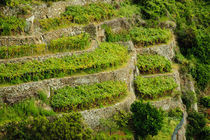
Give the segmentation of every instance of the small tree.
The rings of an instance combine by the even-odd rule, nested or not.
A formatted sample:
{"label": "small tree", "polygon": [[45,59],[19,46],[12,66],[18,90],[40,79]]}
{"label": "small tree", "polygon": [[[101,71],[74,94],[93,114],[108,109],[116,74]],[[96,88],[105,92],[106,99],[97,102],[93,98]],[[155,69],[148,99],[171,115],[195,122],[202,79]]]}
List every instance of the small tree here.
{"label": "small tree", "polygon": [[163,122],[163,113],[159,110],[156,108],[152,106],[149,103],[145,104],[141,102],[143,101],[136,101],[131,105],[132,117],[134,126],[133,126],[137,137],[141,137],[144,138],[149,135],[153,135],[151,136],[157,135],[159,130],[162,128]]}

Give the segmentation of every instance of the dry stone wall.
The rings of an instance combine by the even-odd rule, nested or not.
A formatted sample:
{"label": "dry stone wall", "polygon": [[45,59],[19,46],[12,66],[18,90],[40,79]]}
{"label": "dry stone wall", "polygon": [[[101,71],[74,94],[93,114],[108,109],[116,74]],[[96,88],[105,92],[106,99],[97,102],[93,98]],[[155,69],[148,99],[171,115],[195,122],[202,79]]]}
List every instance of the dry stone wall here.
{"label": "dry stone wall", "polygon": [[[60,14],[64,12],[66,7],[68,6],[75,5],[86,5],[86,4],[102,2],[106,3],[110,3],[114,0],[65,0],[67,1],[62,1],[54,2],[50,5],[46,3],[40,4],[35,5],[37,4],[32,5],[30,15],[32,15],[36,18],[34,19],[39,19],[52,18],[60,16]],[[17,14],[21,12],[21,6],[17,8],[11,8],[7,6],[5,7],[1,7],[0,10],[2,13],[3,14],[7,16],[17,16]],[[121,0],[116,0],[119,1],[123,1]]]}
{"label": "dry stone wall", "polygon": [[40,90],[44,90],[50,94],[50,91],[56,89],[61,88],[68,85],[75,86],[85,84],[97,83],[100,82],[112,80],[118,80],[125,81],[128,85],[130,84],[130,80],[129,79],[132,72],[134,68],[133,63],[134,65],[135,58],[133,55],[130,61],[129,61],[127,65],[119,69],[112,71],[107,71],[94,74],[67,77],[63,78],[59,78],[49,79],[41,81],[25,83],[17,85],[5,87],[1,87],[0,90],[0,96],[4,101],[5,102],[13,103],[21,100],[28,97],[33,96]]}
{"label": "dry stone wall", "polygon": [[169,44],[156,45],[149,47],[145,47],[145,48],[136,46],[136,50],[138,54],[146,54],[144,53],[153,54],[157,54],[163,56],[172,61],[175,56],[174,49],[176,45],[176,42],[174,37],[167,43]]}
{"label": "dry stone wall", "polygon": [[22,63],[33,60],[43,61],[50,58],[61,58],[66,56],[79,55],[85,53],[91,52],[95,50],[98,46],[98,42],[96,40],[92,40],[90,47],[91,48],[89,48],[85,50],[77,51],[66,52],[62,53],[50,54],[35,56],[28,56],[19,58],[9,59],[0,59],[0,64],[2,63],[6,64],[7,63],[20,63],[20,62]]}

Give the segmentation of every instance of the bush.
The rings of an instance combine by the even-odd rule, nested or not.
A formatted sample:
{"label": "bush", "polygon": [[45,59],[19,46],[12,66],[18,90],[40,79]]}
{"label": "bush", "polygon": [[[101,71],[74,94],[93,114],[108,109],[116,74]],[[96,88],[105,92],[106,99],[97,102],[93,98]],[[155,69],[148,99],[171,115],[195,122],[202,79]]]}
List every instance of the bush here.
{"label": "bush", "polygon": [[206,97],[201,97],[200,100],[200,104],[201,104],[205,107],[209,108],[210,106],[210,96],[204,96]]}
{"label": "bush", "polygon": [[202,90],[206,90],[205,89],[209,83],[210,77],[210,73],[209,68],[210,70],[210,65],[206,64],[205,66],[205,64],[197,63],[195,67],[191,68],[190,73],[191,73],[193,77],[197,82],[198,87]]}
{"label": "bush", "polygon": [[117,124],[119,127],[120,128],[126,128],[129,124],[131,117],[131,116],[130,112],[127,112],[123,110],[121,110],[115,114],[113,118],[114,118],[114,120]]}
{"label": "bush", "polygon": [[73,111],[79,110],[83,110],[98,107],[102,105],[107,105],[115,102],[126,95],[127,93],[127,87],[126,83],[118,81],[119,82],[112,81],[108,81],[106,82],[98,83],[90,85],[85,85],[73,87],[69,87],[69,86],[54,91],[54,95],[51,97],[51,101],[50,101],[53,108],[58,111],[75,110]]}
{"label": "bush", "polygon": [[[14,105],[9,105],[3,104],[0,108],[0,123],[4,123],[10,121],[19,121],[23,119],[27,119],[30,116],[36,117],[39,116],[50,116],[55,115],[55,112],[51,110],[46,110],[39,105],[37,103],[35,99],[33,97],[32,99],[28,99],[18,103],[12,104]],[[39,102],[42,103],[44,102]]]}
{"label": "bush", "polygon": [[188,111],[192,105],[196,102],[196,97],[195,93],[190,91],[187,91],[183,93],[182,95],[182,99],[183,103],[187,106],[186,107]]}
{"label": "bush", "polygon": [[177,107],[178,108],[171,109],[168,113],[169,118],[170,117],[177,118],[181,119],[183,115],[183,113],[181,109]]}
{"label": "bush", "polygon": [[142,73],[159,73],[170,72],[172,68],[171,63],[169,60],[162,56],[157,55],[153,55],[145,54],[143,55],[137,55],[137,66],[141,74]]}
{"label": "bush", "polygon": [[96,3],[94,4],[90,4],[83,6],[78,6],[80,5],[74,6],[70,6],[66,7],[66,11],[61,15],[61,17],[56,18],[52,18],[40,20],[40,24],[41,26],[44,30],[48,30],[53,29],[59,26],[63,26],[73,24],[71,23],[82,24],[87,24],[93,22],[97,22],[112,18],[114,16],[116,16],[116,12],[114,6],[110,5],[112,4],[100,3]]}
{"label": "bush", "polygon": [[30,45],[16,46],[4,46],[0,47],[0,59],[14,58],[26,56],[38,55],[50,53],[65,52],[71,51],[74,50],[82,50],[88,48],[90,45],[90,38],[89,34],[85,33],[81,34],[76,36],[64,37],[54,40],[51,41],[47,47],[45,44]]}
{"label": "bush", "polygon": [[125,42],[131,40],[130,36],[128,31],[124,30],[122,30],[116,33],[113,32],[110,27],[106,26],[104,27],[105,29],[106,41],[109,42],[117,42],[121,41]]}
{"label": "bush", "polygon": [[55,140],[56,139],[68,139],[72,140],[75,139],[90,139],[92,131],[90,129],[85,127],[83,123],[81,114],[77,113],[72,113],[70,114],[63,114],[62,117],[56,117],[52,120],[49,120],[45,117],[38,117],[33,119],[21,121],[22,122],[12,122],[3,127],[4,131],[6,134],[5,138],[8,139],[31,139],[35,140],[40,139],[45,139],[49,140],[51,139]]}
{"label": "bush", "polygon": [[187,130],[186,135],[188,139],[193,138],[198,138],[198,140],[201,136],[202,138],[201,133],[204,128],[206,124],[206,119],[203,114],[202,114],[195,112],[189,112],[187,119],[188,121]]}
{"label": "bush", "polygon": [[126,48],[118,44],[108,43],[103,43],[97,48],[96,48],[94,52],[89,52],[79,55],[68,56],[61,58],[51,58],[43,61],[33,60],[35,61],[30,61],[23,63],[16,63],[0,64],[0,84],[7,83],[17,83],[47,79],[52,78],[61,77],[74,74],[83,71],[81,72],[86,72],[90,73],[97,72],[101,71],[107,68],[114,67],[121,65],[126,62],[127,62],[128,58],[128,52]]}
{"label": "bush", "polygon": [[137,97],[138,96],[145,99],[153,99],[167,95],[173,92],[171,91],[177,87],[177,85],[173,78],[169,77],[159,76],[160,77],[148,78],[144,78],[140,76],[137,76],[135,81],[136,89],[138,93]]}
{"label": "bush", "polygon": [[163,118],[164,120],[163,114],[161,111],[154,107],[149,104],[150,103],[145,104],[140,101],[135,101],[131,106],[132,117],[134,126],[133,125],[134,129],[136,135],[141,137],[144,138],[149,135],[153,135],[151,136],[157,135],[159,130],[161,130],[161,129],[163,125]]}
{"label": "bush", "polygon": [[147,28],[139,27],[135,27],[130,30],[130,34],[131,38],[135,45],[139,47],[141,46],[145,47],[146,46],[162,43],[166,43],[171,39],[172,35],[171,31],[167,29],[163,29]]}
{"label": "bush", "polygon": [[2,17],[0,15],[0,35],[6,36],[7,35],[14,35],[19,34],[24,31],[24,27],[26,26],[26,23],[24,19],[15,17],[16,16],[12,16]]}

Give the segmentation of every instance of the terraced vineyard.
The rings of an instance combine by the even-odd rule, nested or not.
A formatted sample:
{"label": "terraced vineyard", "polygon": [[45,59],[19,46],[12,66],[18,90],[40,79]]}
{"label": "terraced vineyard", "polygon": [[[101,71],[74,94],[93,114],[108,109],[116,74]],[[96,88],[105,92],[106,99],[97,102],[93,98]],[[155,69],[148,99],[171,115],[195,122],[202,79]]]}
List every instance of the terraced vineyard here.
{"label": "terraced vineyard", "polygon": [[[173,33],[169,28],[155,28],[143,26],[139,22],[139,12],[141,7],[128,1],[80,1],[74,2],[69,0],[63,1],[32,1],[22,0],[16,3],[11,2],[3,3],[12,9],[16,7],[17,12],[10,11],[10,15],[0,15],[0,131],[0,139],[101,139],[107,132],[102,128],[109,128],[111,132],[113,128],[127,138],[134,139],[133,131],[128,124],[131,117],[128,112],[132,103],[136,100],[144,100],[144,102],[150,102],[156,108],[162,108],[167,115],[172,110],[178,108],[179,112],[185,112],[180,95],[180,81],[178,70],[173,68],[175,41]],[[169,116],[165,115],[164,122],[164,128],[156,135],[162,137],[165,133],[169,138],[182,115],[173,115]],[[169,132],[165,132],[166,126],[172,123],[173,127]],[[20,9],[27,5],[36,7],[37,8]],[[174,122],[169,122],[170,116]],[[127,130],[129,134],[128,138],[126,135]],[[114,136],[110,132],[110,137]],[[116,139],[120,139],[119,134]]]}

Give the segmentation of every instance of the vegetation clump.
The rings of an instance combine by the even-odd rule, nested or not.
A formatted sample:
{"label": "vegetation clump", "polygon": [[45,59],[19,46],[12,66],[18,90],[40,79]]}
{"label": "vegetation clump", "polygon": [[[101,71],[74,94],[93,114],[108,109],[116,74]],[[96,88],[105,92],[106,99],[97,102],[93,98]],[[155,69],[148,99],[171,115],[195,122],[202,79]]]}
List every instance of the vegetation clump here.
{"label": "vegetation clump", "polygon": [[201,104],[205,107],[210,108],[210,96],[203,96],[205,97],[201,97],[200,100],[200,104]]}
{"label": "vegetation clump", "polygon": [[90,4],[83,6],[68,6],[66,9],[66,10],[60,17],[56,18],[52,18],[41,20],[40,21],[41,26],[44,30],[48,30],[55,27],[67,25],[74,23],[79,24],[85,24],[93,22],[97,22],[112,18],[112,17],[116,15],[115,8],[113,5],[104,3],[92,3],[94,4]]}
{"label": "vegetation clump", "polygon": [[15,17],[16,16],[7,16],[3,17],[5,16],[1,17],[0,15],[0,34],[1,36],[12,35],[21,34],[21,32],[24,32],[24,29],[26,25],[26,21],[24,19]]}
{"label": "vegetation clump", "polygon": [[51,101],[50,102],[52,107],[57,111],[62,111],[75,110],[73,111],[79,110],[83,110],[98,107],[105,105],[108,105],[115,102],[123,97],[127,94],[127,86],[124,82],[116,81],[108,81],[106,82],[98,83],[90,85],[83,85],[74,87],[70,87],[68,86],[54,91],[54,95],[51,97]]}
{"label": "vegetation clump", "polygon": [[55,112],[52,110],[47,110],[43,108],[42,109],[42,104],[44,104],[44,103],[40,98],[40,100],[33,98],[29,99],[27,99],[23,101],[16,103],[12,104],[14,105],[1,104],[0,111],[0,124],[3,124],[7,122],[16,121],[20,121],[24,119],[26,119],[31,116],[35,117],[42,116],[50,116],[55,115]]}
{"label": "vegetation clump", "polygon": [[158,134],[158,131],[160,131],[163,125],[163,121],[164,117],[163,112],[158,109],[149,104],[150,103],[145,104],[140,101],[135,101],[131,106],[132,118],[134,126],[133,125],[136,137],[140,137],[145,138],[149,135],[151,135],[153,136]]}
{"label": "vegetation clump", "polygon": [[41,116],[17,122],[18,121],[14,121],[7,124],[8,125],[1,126],[1,130],[3,130],[4,135],[3,139],[32,139],[32,140],[43,139],[49,140],[54,139],[67,139],[71,140],[76,139],[91,139],[92,130],[86,127],[83,122],[82,117],[82,115],[78,113],[70,113],[66,114],[62,114],[62,118],[61,116],[57,116],[51,119],[49,119],[45,116]]}
{"label": "vegetation clump", "polygon": [[80,72],[86,72],[91,73],[101,71],[107,68],[111,68],[124,64],[128,59],[128,52],[126,48],[118,44],[108,43],[102,43],[94,52],[90,52],[79,55],[68,56],[61,58],[52,58],[42,61],[33,60],[35,61],[28,61],[24,63],[14,63],[0,64],[0,84],[9,83],[17,83],[47,79],[52,78],[65,76],[74,74]]}
{"label": "vegetation clump", "polygon": [[135,80],[136,89],[138,93],[137,96],[138,96],[144,99],[153,99],[165,96],[166,95],[170,95],[172,92],[177,86],[177,85],[173,78],[171,77],[160,76],[152,78],[144,78],[140,76],[137,76]]}
{"label": "vegetation clump", "polygon": [[105,27],[106,39],[109,42],[115,42],[132,40],[137,47],[147,47],[153,45],[162,43],[166,43],[171,39],[172,35],[171,31],[166,29],[156,28],[155,28],[135,27],[129,30],[122,30],[116,33],[111,30],[111,28],[107,27]]}
{"label": "vegetation clump", "polygon": [[17,46],[4,46],[0,47],[0,59],[16,58],[26,56],[38,55],[50,53],[65,52],[66,52],[74,50],[82,50],[88,48],[90,45],[90,35],[86,33],[84,33],[76,36],[64,37],[54,40],[51,41],[47,46],[44,44],[29,45]]}
{"label": "vegetation clump", "polygon": [[142,73],[159,73],[170,72],[172,68],[171,62],[164,57],[163,56],[155,55],[143,54],[145,55],[138,55],[137,58],[137,66],[141,74]]}

